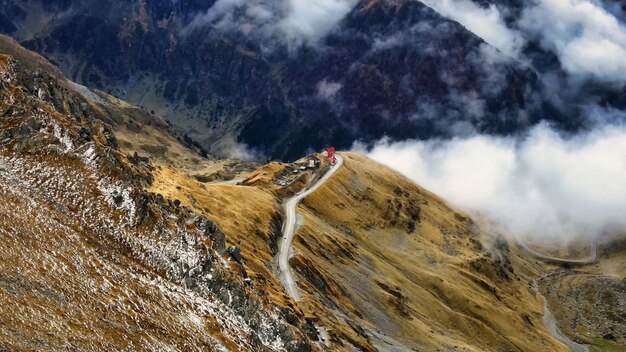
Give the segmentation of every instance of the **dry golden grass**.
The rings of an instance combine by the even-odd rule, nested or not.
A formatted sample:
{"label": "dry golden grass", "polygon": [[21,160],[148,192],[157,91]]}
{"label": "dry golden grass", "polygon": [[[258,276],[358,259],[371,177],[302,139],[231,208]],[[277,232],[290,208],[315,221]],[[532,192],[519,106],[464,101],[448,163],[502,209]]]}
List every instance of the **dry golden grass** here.
{"label": "dry golden grass", "polygon": [[[243,178],[249,175],[249,164],[227,159],[220,160],[208,159],[201,156],[197,151],[193,151],[184,146],[165,129],[157,123],[147,124],[125,116],[126,124],[119,124],[115,129],[120,148],[123,152],[129,155],[136,153],[140,156],[150,157],[152,163],[156,165],[166,165],[188,173],[192,176],[214,176],[217,180],[227,178]],[[149,116],[157,120],[157,116]],[[244,166],[238,168],[239,164]]]}
{"label": "dry golden grass", "polygon": [[[467,351],[534,350],[566,350],[565,346],[550,337],[542,326],[543,302],[530,288],[530,278],[536,274],[536,268],[519,259],[514,251],[508,253],[514,273],[507,270],[503,263],[494,260],[503,254],[493,255],[481,248],[480,234],[468,217],[451,208],[434,195],[393,171],[358,154],[344,153],[345,165],[326,185],[305,200],[298,211],[305,216],[305,224],[299,230],[295,243],[298,254],[292,261],[300,275],[300,286],[305,288],[306,311],[317,314],[329,327],[336,324],[330,313],[331,309],[363,316],[356,323],[376,329],[398,341],[406,347],[430,350],[456,347]],[[356,332],[339,325],[340,333],[357,336]]]}
{"label": "dry golden grass", "polygon": [[178,199],[185,205],[196,211],[205,215],[212,220],[219,224],[220,229],[230,238],[236,238],[238,242],[242,239],[249,239],[255,232],[259,231],[266,235],[269,230],[270,222],[276,211],[276,201],[272,195],[258,188],[223,184],[203,184],[195,180],[188,175],[167,166],[159,167],[154,171],[155,181],[150,190],[171,199]]}
{"label": "dry golden grass", "polygon": [[[76,198],[66,199],[65,192],[80,192],[82,199],[96,199],[99,192],[84,163],[78,158],[67,158],[55,153],[15,155],[8,148],[0,150],[0,158],[11,161],[9,165],[22,163],[47,170],[33,175],[22,172],[15,174],[10,167],[0,173],[0,223],[0,350],[23,351],[93,350],[124,350],[142,346],[147,349],[210,350],[217,340],[234,350],[237,346],[221,333],[215,318],[192,306],[190,299],[135,258],[117,242],[105,236],[99,236],[82,212],[84,209]],[[37,107],[59,124],[68,125],[74,122],[43,104]],[[0,122],[0,130],[6,129],[27,118],[29,114]],[[98,208],[113,224],[120,221],[119,214],[112,214],[107,206]],[[6,68],[7,57],[0,54],[0,67]],[[100,145],[104,144],[100,135],[92,136]],[[20,90],[16,88],[12,93],[20,99]],[[46,182],[47,187],[32,187]],[[63,177],[73,175],[70,182]]]}
{"label": "dry golden grass", "polygon": [[167,198],[174,200],[180,200],[183,205],[215,222],[226,236],[227,245],[234,245],[240,248],[248,274],[252,277],[254,285],[262,285],[270,298],[281,305],[293,305],[284,294],[279,281],[271,271],[271,263],[273,259],[275,242],[280,232],[279,206],[275,197],[269,192],[255,187],[220,184],[202,184],[186,174],[167,166],[158,166],[154,172],[155,180],[149,191],[160,194]]}
{"label": "dry golden grass", "polygon": [[[319,155],[311,155],[291,163],[287,163],[271,162],[258,168],[258,169],[248,175],[242,183],[249,186],[253,186],[259,188],[269,191],[281,199],[289,198],[313,183],[327,171],[329,167],[328,162],[324,161]],[[292,173],[292,170],[298,168],[302,165],[306,164],[309,158],[314,158],[321,161],[321,166],[315,170],[307,169],[296,174]],[[276,182],[280,180],[286,180],[288,185],[282,186]],[[286,178],[281,176],[286,174]]]}
{"label": "dry golden grass", "polygon": [[277,175],[281,173],[285,169],[285,165],[281,163],[275,162],[271,162],[268,164],[264,165],[253,172],[243,181],[247,185],[270,190],[274,191],[274,190],[278,188],[273,182]]}
{"label": "dry golden grass", "polygon": [[228,181],[235,179],[243,179],[249,176],[252,169],[257,164],[226,159],[208,159],[189,149],[161,128],[148,125],[141,125],[141,130],[132,131],[125,126],[117,126],[116,131],[116,136],[123,152],[129,155],[136,153],[140,156],[149,157],[152,164],[170,167],[179,170],[199,179],[208,179],[212,182]]}
{"label": "dry golden grass", "polygon": [[[0,120],[0,130],[21,126],[31,135],[15,137],[0,153],[0,195],[7,201],[0,205],[0,253],[3,259],[0,268],[0,350],[125,350],[139,347],[148,350],[211,350],[219,341],[230,350],[246,349],[247,331],[224,332],[218,320],[231,327],[235,325],[232,314],[214,308],[211,301],[191,295],[186,289],[161,277],[166,271],[157,265],[164,263],[142,255],[154,249],[168,229],[183,237],[184,245],[194,246],[187,242],[190,228],[199,239],[208,235],[189,222],[180,223],[181,213],[160,203],[148,211],[150,219],[136,214],[133,201],[124,199],[130,208],[126,214],[108,203],[107,192],[115,193],[106,180],[138,176],[129,161],[109,146],[114,145],[98,116],[93,121],[59,113],[53,106],[25,94],[31,91],[21,86],[11,86],[1,94],[0,109],[6,111],[6,104],[22,104],[25,112]],[[217,186],[198,197],[206,206],[199,209],[221,219],[220,224],[233,244],[241,241],[249,273],[255,280],[255,287],[247,290],[254,310],[260,294],[266,294],[267,281],[276,282],[265,266],[272,256],[269,241],[275,227],[275,203],[272,195],[235,191],[236,186]],[[203,185],[181,172],[180,180],[174,188],[178,191],[181,183],[191,192],[200,192]],[[50,125],[59,126],[60,132],[31,127],[24,122],[33,115]],[[7,55],[0,55],[0,69],[11,78],[13,67]],[[89,147],[78,135],[79,127],[88,127],[92,132]],[[164,174],[162,186],[165,191],[169,181],[178,179],[177,172]],[[241,277],[229,271],[224,273],[227,284]],[[154,235],[158,239],[132,242],[143,234]],[[129,183],[127,192],[136,198],[140,191]],[[125,222],[142,218],[140,227],[130,226]],[[251,253],[258,250],[266,260],[258,261]],[[176,247],[190,250],[184,254],[196,255],[196,247]],[[27,144],[33,140],[47,143],[43,146]],[[188,193],[190,204],[197,203],[192,193]],[[172,147],[184,150],[170,139]],[[150,168],[136,167],[146,174]],[[153,197],[141,198],[151,203]],[[149,183],[137,181],[136,186]],[[99,154],[93,159],[93,149]]]}
{"label": "dry golden grass", "polygon": [[[239,177],[248,173],[232,174],[234,161],[205,159],[180,144],[155,117],[144,114],[146,121],[123,115],[124,109],[137,109],[111,97],[103,96],[121,112],[116,134],[124,153],[149,156],[156,168],[153,172],[154,181],[149,190],[170,199],[179,199],[182,204],[214,221],[225,234],[229,245],[236,245],[241,249],[245,265],[256,289],[275,304],[318,317],[330,331],[336,351],[354,346],[367,351],[385,343],[367,336],[379,332],[397,346],[429,350],[453,348],[469,351],[522,350],[565,350],[564,346],[550,337],[542,326],[543,303],[531,287],[531,281],[544,267],[515,249],[510,249],[492,238],[485,242],[495,243],[493,252],[485,251],[480,241],[486,239],[467,216],[451,208],[435,196],[394,172],[358,154],[345,153],[346,165],[323,187],[305,200],[299,211],[306,219],[294,242],[298,254],[290,262],[298,275],[305,302],[297,305],[285,295],[273,267],[277,238],[280,234],[280,205],[278,199],[290,196],[312,181],[312,171],[290,176],[293,185],[284,189],[274,183],[280,174],[293,168],[293,164],[271,163],[248,175],[243,186],[200,183],[193,176],[218,174]],[[0,302],[16,304],[20,310],[5,309],[1,321],[3,326],[14,326],[18,332],[39,339],[36,328],[47,323],[45,319],[28,321],[22,312],[37,302],[44,307],[56,307],[47,313],[71,331],[75,346],[88,346],[88,338],[97,334],[109,341],[111,349],[120,349],[155,337],[135,334],[133,342],[115,338],[129,326],[137,322],[152,327],[149,331],[164,331],[159,338],[173,344],[189,342],[197,347],[207,343],[206,336],[195,336],[188,331],[207,332],[232,349],[236,349],[232,341],[220,334],[211,317],[191,317],[179,296],[166,297],[149,285],[124,277],[119,267],[132,267],[143,277],[151,277],[152,273],[124,256],[112,259],[113,245],[72,229],[34,233],[29,236],[44,239],[38,243],[21,240],[5,229],[52,218],[62,226],[64,214],[55,214],[39,219],[31,216],[15,217],[13,213],[18,205],[26,210],[28,201],[7,193],[11,197],[0,210],[1,250],[4,265],[0,274]],[[106,292],[93,292],[89,302],[84,302],[74,293],[85,291],[82,279],[59,270],[39,270],[28,259],[51,257],[55,258],[70,258],[76,252],[98,253],[92,263],[66,263],[78,271],[116,283],[119,287]],[[586,285],[599,273],[624,278],[626,251],[611,253],[596,266],[586,268],[585,276],[568,277],[557,285],[560,293]],[[80,325],[81,317],[67,317],[79,311],[92,316],[108,314],[110,321]],[[32,273],[25,277],[9,271],[11,267],[25,267]],[[563,319],[573,319],[569,311],[556,309],[555,314]],[[54,348],[62,343],[59,338],[43,340]],[[0,328],[0,350],[7,333]],[[7,65],[8,56],[0,56],[0,64]],[[106,308],[94,303],[112,300]],[[570,333],[584,335],[588,330],[580,329]],[[106,286],[105,282],[91,282],[94,287]],[[68,243],[67,238],[82,238],[79,242]],[[38,288],[41,282],[49,284],[45,291]],[[57,303],[58,297],[76,300]],[[94,106],[94,110],[104,113],[105,107]],[[58,116],[58,122],[69,122],[62,116]],[[195,325],[199,318],[203,325]]]}
{"label": "dry golden grass", "polygon": [[20,44],[10,37],[0,34],[0,53],[9,55],[20,61],[19,62],[31,71],[42,70],[47,72],[54,76],[62,77],[61,76],[59,69],[41,56],[23,48]]}

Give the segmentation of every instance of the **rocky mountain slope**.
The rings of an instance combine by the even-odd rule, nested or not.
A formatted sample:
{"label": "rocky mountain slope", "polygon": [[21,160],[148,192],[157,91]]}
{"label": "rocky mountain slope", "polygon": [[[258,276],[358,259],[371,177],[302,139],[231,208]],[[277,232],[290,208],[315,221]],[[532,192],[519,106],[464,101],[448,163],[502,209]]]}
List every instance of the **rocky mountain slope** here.
{"label": "rocky mountain slope", "polygon": [[[224,29],[218,25],[221,17],[215,14],[215,20],[199,25],[197,21],[211,14],[213,1],[38,1],[4,0],[0,10],[1,30],[55,62],[68,77],[81,84],[102,90],[164,116],[217,155],[231,155],[235,146],[249,146],[239,154],[249,157],[265,155],[275,159],[292,159],[332,142],[339,147],[349,147],[355,140],[374,141],[384,136],[399,139],[455,135],[475,131],[511,134],[545,118],[573,127],[578,124],[573,115],[566,120],[542,100],[542,89],[535,72],[491,47],[460,25],[443,17],[418,1],[361,0],[320,43],[295,49],[275,38],[258,37]],[[247,23],[245,9],[228,21]]]}
{"label": "rocky mountain slope", "polygon": [[290,261],[304,301],[294,302],[279,283],[276,256],[282,223],[281,202],[310,184],[329,167],[322,157],[321,168],[293,173],[306,158],[294,163],[271,162],[250,173],[253,165],[214,159],[155,115],[105,94],[67,82],[54,66],[5,37],[0,37],[0,196],[0,256],[0,350],[285,350],[302,351],[322,349],[311,320],[328,330],[328,350],[347,351],[358,350],[565,351],[567,347],[552,337],[543,324],[543,294],[559,322],[561,331],[596,350],[623,350],[624,241],[601,243],[599,262],[574,268],[544,263],[530,256],[499,232],[480,227],[473,219],[407,179],[357,153],[342,153],[346,162],[332,178],[300,205],[294,255]]}
{"label": "rocky mountain slope", "polygon": [[245,286],[238,268],[225,260],[225,236],[213,222],[181,206],[179,202],[145,191],[153,180],[151,165],[119,151],[113,130],[98,117],[105,117],[60,77],[49,73],[43,68],[32,71],[33,59],[24,64],[4,53],[0,58],[1,93],[0,106],[0,191],[4,200],[0,208],[0,224],[2,261],[0,298],[3,307],[0,346],[9,350],[110,349],[120,350],[140,346],[147,349],[207,349],[223,350],[306,349],[308,339],[299,330],[297,318],[291,326],[276,305],[266,299],[262,291]]}

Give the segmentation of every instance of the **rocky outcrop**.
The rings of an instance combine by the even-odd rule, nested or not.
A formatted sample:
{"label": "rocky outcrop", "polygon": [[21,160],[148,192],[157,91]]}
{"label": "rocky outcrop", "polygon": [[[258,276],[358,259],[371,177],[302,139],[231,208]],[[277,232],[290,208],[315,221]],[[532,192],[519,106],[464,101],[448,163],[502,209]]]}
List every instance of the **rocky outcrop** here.
{"label": "rocky outcrop", "polygon": [[151,183],[150,167],[141,163],[133,163],[118,151],[115,138],[109,127],[98,119],[94,107],[67,88],[67,82],[43,72],[30,73],[11,57],[2,54],[0,58],[0,166],[10,189],[18,189],[31,195],[32,202],[46,204],[72,216],[66,225],[107,240],[112,240],[119,245],[120,253],[144,264],[166,279],[178,285],[189,295],[196,295],[205,299],[221,328],[221,332],[245,350],[307,350],[306,340],[297,328],[286,323],[279,310],[241,282],[238,271],[232,269],[224,259],[225,237],[214,223],[171,200],[147,192],[142,188]]}

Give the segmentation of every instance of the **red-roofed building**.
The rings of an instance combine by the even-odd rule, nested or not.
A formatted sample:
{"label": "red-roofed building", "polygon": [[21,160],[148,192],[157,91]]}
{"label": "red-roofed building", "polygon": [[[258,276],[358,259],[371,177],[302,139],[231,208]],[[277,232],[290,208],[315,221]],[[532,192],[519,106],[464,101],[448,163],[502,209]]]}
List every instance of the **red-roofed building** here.
{"label": "red-roofed building", "polygon": [[329,147],[331,148],[326,148],[324,151],[324,155],[325,155],[332,165],[334,165],[336,161],[335,156],[335,148],[333,147]]}

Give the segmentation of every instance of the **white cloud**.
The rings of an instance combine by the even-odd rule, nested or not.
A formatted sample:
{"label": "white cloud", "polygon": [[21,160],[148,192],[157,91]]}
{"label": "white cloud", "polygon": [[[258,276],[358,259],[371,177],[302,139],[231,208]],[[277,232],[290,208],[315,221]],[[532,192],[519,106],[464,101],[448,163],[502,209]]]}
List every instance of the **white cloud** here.
{"label": "white cloud", "polygon": [[616,16],[622,14],[621,9],[614,4],[605,2],[588,0],[534,0],[524,10],[515,30],[505,24],[501,13],[495,5],[484,8],[477,5],[470,0],[419,0],[444,16],[458,22],[491,45],[505,54],[523,61],[520,51],[526,43],[526,38],[532,36],[540,39],[542,46],[557,55],[563,67],[568,73],[576,76],[591,77],[599,81],[622,83],[626,82],[626,26]]}
{"label": "white cloud", "polygon": [[419,184],[447,199],[452,203],[464,209],[482,212],[504,225],[515,234],[523,236],[529,235],[538,238],[566,238],[580,235],[592,237],[598,237],[608,232],[626,232],[626,127],[607,126],[571,138],[563,138],[545,125],[540,125],[532,130],[524,139],[502,138],[479,136],[448,141],[410,141],[395,143],[381,141],[369,152],[369,156],[401,172]]}
{"label": "white cloud", "polygon": [[535,5],[526,9],[519,23],[519,27],[540,38],[543,46],[557,54],[564,69],[570,74],[591,76],[599,80],[611,82],[626,82],[626,27],[614,15],[603,8],[600,3],[586,0],[536,0]]}
{"label": "white cloud", "polygon": [[183,30],[183,34],[189,33],[189,31],[203,26],[210,25],[223,30],[238,31],[248,36],[258,36],[265,39],[270,38],[277,39],[290,46],[299,46],[305,44],[314,44],[330,32],[338,23],[356,5],[356,0],[284,0],[280,1],[264,0],[218,0],[207,12],[199,15]]}
{"label": "white cloud", "polygon": [[230,26],[233,20],[233,14],[237,9],[242,8],[246,3],[242,0],[217,0],[205,13],[197,15],[191,22],[191,23],[184,28],[182,32],[183,34],[187,34],[191,30],[210,24],[220,27]]}
{"label": "white cloud", "polygon": [[432,8],[443,16],[451,19],[459,23],[478,36],[507,55],[514,57],[518,56],[521,49],[525,43],[523,36],[518,32],[507,27],[498,8],[493,4],[486,8],[482,8],[469,0],[419,0],[424,4]]}
{"label": "white cloud", "polygon": [[337,94],[342,87],[342,84],[337,82],[330,82],[325,79],[318,83],[317,88],[317,93],[316,95],[318,99],[325,100],[330,102],[334,101]]}
{"label": "white cloud", "polygon": [[219,142],[212,146],[212,152],[217,156],[221,158],[226,158],[230,159],[248,161],[263,160],[264,156],[257,150],[244,143],[236,141],[236,139],[229,135],[224,135],[219,141]]}
{"label": "white cloud", "polygon": [[290,5],[286,16],[279,25],[286,35],[294,39],[303,38],[307,40],[316,40],[325,36],[352,8],[356,4],[356,0],[289,0]]}

